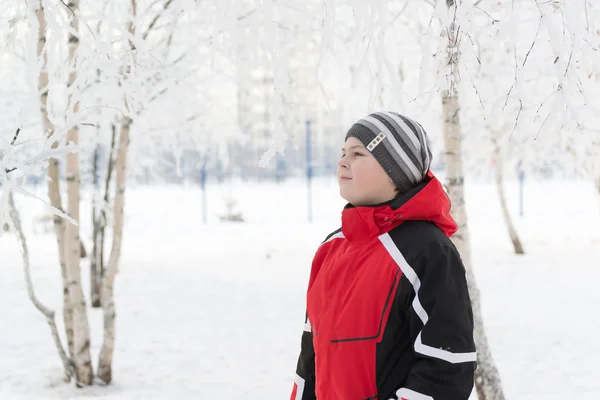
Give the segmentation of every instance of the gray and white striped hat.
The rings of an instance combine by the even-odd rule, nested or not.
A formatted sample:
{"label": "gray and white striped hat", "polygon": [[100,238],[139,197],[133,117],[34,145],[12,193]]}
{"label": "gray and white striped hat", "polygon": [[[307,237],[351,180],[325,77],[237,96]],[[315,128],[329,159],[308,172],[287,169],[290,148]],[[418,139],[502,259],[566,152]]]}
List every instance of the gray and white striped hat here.
{"label": "gray and white striped hat", "polygon": [[430,168],[432,156],[429,141],[426,133],[422,126],[411,119],[394,112],[376,112],[362,118],[351,127],[346,135],[345,141],[350,137],[354,137],[362,142],[365,147],[371,152],[400,191],[403,194],[421,183]]}

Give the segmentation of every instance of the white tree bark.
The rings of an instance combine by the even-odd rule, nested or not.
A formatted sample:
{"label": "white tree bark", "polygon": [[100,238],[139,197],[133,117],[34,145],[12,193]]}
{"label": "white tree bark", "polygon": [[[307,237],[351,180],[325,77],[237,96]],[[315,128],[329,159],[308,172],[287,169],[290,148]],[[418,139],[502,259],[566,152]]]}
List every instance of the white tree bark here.
{"label": "white tree bark", "polygon": [[[80,263],[81,255],[79,226],[67,220],[65,232],[65,258],[67,271],[69,294],[73,308],[73,352],[72,357],[75,367],[75,372],[78,386],[91,385],[93,381],[93,372],[90,353],[90,333],[85,300],[81,284]],[[68,215],[75,221],[80,221],[80,179],[79,156],[76,151],[67,154],[66,170],[67,176],[67,207]],[[69,105],[75,115],[79,110],[79,104],[77,100],[73,105],[73,86],[77,78],[76,57],[79,44],[79,0],[70,0],[68,5],[73,13],[71,24],[71,31],[68,36],[69,54],[69,65],[70,69],[68,83],[70,91],[69,98]],[[76,124],[67,132],[67,142],[78,145],[79,139],[79,129]]]}
{"label": "white tree bark", "polygon": [[[116,192],[114,200],[113,219],[113,235],[112,246],[107,267],[102,278],[101,301],[104,318],[104,338],[99,358],[97,377],[105,384],[109,384],[112,380],[112,366],[115,338],[115,324],[116,314],[114,298],[114,284],[120,261],[124,220],[124,209],[127,159],[130,137],[130,131],[133,121],[129,114],[130,108],[126,97],[124,98],[127,114],[122,117],[117,156],[114,167],[115,167]],[[136,0],[131,0],[132,15],[128,23],[129,38],[133,37],[135,33],[135,26],[134,22],[137,11]],[[130,74],[132,65],[128,64],[125,71],[125,79]],[[129,40],[129,48],[133,50],[133,43]],[[151,24],[155,23],[155,18]]]}
{"label": "white tree bark", "polygon": [[[100,169],[99,162],[101,146],[99,139],[102,134],[102,96],[96,97],[97,111],[97,117],[96,138],[97,142],[94,154],[92,171],[94,192],[92,206],[92,222],[93,226],[92,241],[92,249],[90,259],[90,294],[92,307],[97,308],[101,308],[101,288],[102,270],[104,265],[102,247],[104,238],[100,233],[105,223],[105,210],[106,204],[101,204],[101,189],[99,179],[99,173]],[[101,83],[102,69],[96,68],[96,83],[99,87]],[[98,20],[95,31],[98,36],[102,35],[101,27],[102,25],[102,20]],[[106,178],[110,181],[110,176]]]}
{"label": "white tree bark", "polygon": [[[459,116],[460,109],[458,91],[456,86],[460,56],[458,45],[459,41],[459,28],[453,21],[446,32],[448,42],[447,47],[447,66],[450,70],[450,81],[449,88],[442,92],[444,143],[446,171],[446,185],[452,205],[451,213],[458,225],[458,232],[453,236],[453,240],[460,254],[466,269],[468,286],[471,299],[474,318],[474,337],[477,350],[477,359],[478,367],[475,373],[475,385],[479,400],[504,400],[504,396],[500,376],[492,357],[484,327],[480,304],[480,293],[473,273],[470,249],[469,232],[465,199],[461,128]],[[454,5],[454,0],[447,0],[447,6],[451,9]]]}
{"label": "white tree bark", "polygon": [[9,223],[16,235],[20,248],[22,257],[28,296],[34,305],[45,317],[50,327],[52,337],[59,355],[62,361],[65,375],[64,380],[68,382],[73,374],[72,362],[63,347],[55,320],[55,312],[44,305],[37,299],[34,290],[30,272],[29,256],[27,242],[21,225],[20,216],[15,204],[12,191],[8,198],[9,213],[11,220]]}
{"label": "white tree bark", "polygon": [[[54,215],[53,222],[56,236],[63,287],[63,317],[69,354],[72,358],[73,355],[73,310],[69,295],[64,248],[65,240],[65,226],[64,219],[58,215]],[[37,50],[38,57],[43,57],[44,61],[40,71],[38,82],[38,89],[40,93],[40,108],[44,130],[47,136],[51,137],[54,131],[54,127],[49,119],[47,110],[48,86],[47,52],[43,51],[46,45],[46,22],[44,9],[40,0],[39,5],[36,11],[39,27]],[[55,158],[50,158],[48,162],[47,173],[48,179],[47,184],[49,200],[52,207],[64,212],[61,196],[59,174],[59,160]],[[53,150],[58,147],[58,141],[54,141],[52,145]]]}
{"label": "white tree bark", "polygon": [[503,216],[515,253],[516,254],[525,254],[524,249],[513,223],[507,204],[504,185],[504,169],[502,151],[500,145],[496,142],[494,145],[494,158],[496,169],[496,184]]}
{"label": "white tree bark", "polygon": [[130,117],[125,116],[122,121],[121,136],[120,134],[117,159],[115,164],[116,170],[116,193],[114,201],[114,219],[112,247],[106,271],[103,277],[102,282],[101,302],[104,315],[104,338],[99,359],[98,370],[98,377],[107,385],[112,379],[112,361],[114,349],[115,335],[115,320],[116,316],[114,298],[114,282],[118,269],[121,253],[124,219],[124,209],[126,174],[127,158],[130,136],[130,128],[133,121]]}
{"label": "white tree bark", "polygon": [[465,201],[463,163],[461,149],[461,137],[459,117],[459,108],[457,94],[452,95],[444,94],[442,98],[444,117],[444,140],[446,171],[446,185],[452,205],[451,214],[458,224],[459,230],[452,238],[460,254],[467,271],[467,279],[474,317],[474,335],[477,352],[477,359],[478,367],[475,373],[475,382],[479,400],[504,400],[499,372],[495,366],[488,343],[484,327],[480,304],[480,295],[472,268],[468,224]]}

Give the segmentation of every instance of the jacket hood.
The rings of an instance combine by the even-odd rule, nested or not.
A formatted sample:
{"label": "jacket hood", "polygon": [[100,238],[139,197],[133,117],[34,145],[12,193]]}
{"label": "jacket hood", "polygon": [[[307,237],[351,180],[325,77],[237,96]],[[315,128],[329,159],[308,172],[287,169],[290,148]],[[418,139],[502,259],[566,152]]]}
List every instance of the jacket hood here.
{"label": "jacket hood", "polygon": [[451,203],[440,181],[429,170],[424,182],[410,191],[386,203],[369,206],[355,206],[348,204],[342,212],[342,231],[347,240],[368,239],[388,232],[405,221],[415,220],[430,221],[434,223],[450,238],[458,229],[456,223],[450,214]]}

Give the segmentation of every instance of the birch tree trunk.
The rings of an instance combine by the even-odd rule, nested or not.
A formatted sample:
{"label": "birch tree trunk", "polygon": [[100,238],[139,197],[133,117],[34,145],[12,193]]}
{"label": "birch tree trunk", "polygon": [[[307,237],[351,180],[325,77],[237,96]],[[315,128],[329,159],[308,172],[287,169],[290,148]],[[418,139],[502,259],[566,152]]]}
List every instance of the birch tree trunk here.
{"label": "birch tree trunk", "polygon": [[[492,358],[484,327],[480,304],[480,295],[472,268],[468,224],[465,199],[461,127],[459,117],[460,110],[458,92],[456,85],[460,55],[458,46],[459,40],[459,28],[453,21],[446,32],[448,42],[447,47],[447,66],[451,71],[451,82],[448,89],[442,92],[442,100],[444,124],[443,128],[446,171],[446,184],[452,205],[451,213],[458,225],[458,232],[453,236],[453,240],[460,254],[466,269],[468,286],[472,304],[474,319],[474,337],[477,350],[477,359],[478,367],[475,373],[475,385],[479,400],[504,400],[500,376]],[[454,0],[446,0],[448,8],[454,8]]]}
{"label": "birch tree trunk", "polygon": [[[99,210],[104,210],[105,204],[100,207],[100,202],[99,169],[100,143],[97,142],[94,154],[92,171],[93,177],[93,189],[94,193],[92,207],[92,221],[93,225],[92,244],[92,251],[90,259],[90,293],[92,308],[99,308],[101,305],[101,271],[103,264],[103,254],[101,250],[102,247],[100,241],[104,239],[100,236],[100,228],[103,223],[101,217],[104,213]],[[101,137],[102,115],[102,99],[100,96],[95,100],[98,106],[97,113],[98,121],[97,119],[96,140]],[[101,71],[98,67],[96,70],[96,83],[99,87],[101,83]],[[101,36],[101,19],[96,26],[96,34]]]}
{"label": "birch tree trunk", "polygon": [[[92,307],[99,308],[101,304],[100,297],[101,277],[99,267],[99,260],[101,263],[101,255],[99,254],[100,244],[99,242],[100,238],[100,224],[101,224],[98,200],[100,199],[99,180],[99,165],[98,167],[99,159],[100,146],[98,143],[94,152],[92,171],[94,194],[93,198],[92,211],[93,234],[92,235],[92,251],[90,259],[90,293]],[[97,131],[98,136],[101,134]]]}
{"label": "birch tree trunk", "polygon": [[27,242],[22,227],[19,213],[15,205],[13,193],[9,193],[8,202],[9,212],[12,223],[11,224],[16,235],[21,249],[25,279],[26,283],[28,296],[34,305],[44,316],[50,327],[52,337],[58,353],[63,365],[65,377],[64,378],[65,382],[69,382],[73,373],[72,362],[63,347],[55,320],[55,312],[44,305],[37,299],[34,290],[30,272],[29,256]]}
{"label": "birch tree trunk", "polygon": [[516,254],[525,254],[522,244],[514,226],[508,207],[505,194],[503,172],[504,168],[503,163],[503,159],[500,145],[496,142],[494,145],[494,157],[496,168],[496,184],[503,216],[515,253]]}
{"label": "birch tree trunk", "polygon": [[[85,300],[81,286],[80,263],[81,255],[79,225],[67,221],[65,231],[65,257],[70,297],[73,307],[73,359],[78,386],[91,385],[93,381],[93,372],[90,353],[90,333]],[[69,51],[69,77],[68,81],[69,93],[69,106],[74,108],[72,113],[76,114],[79,110],[79,104],[76,100],[73,105],[73,92],[77,89],[74,87],[77,74],[76,64],[76,55],[79,44],[79,0],[69,0],[69,7],[73,13],[68,41]],[[69,217],[78,222],[80,218],[80,179],[79,156],[76,151],[67,153],[67,204]],[[77,147],[79,140],[79,130],[77,124],[67,132],[67,141]]]}
{"label": "birch tree trunk", "polygon": [[[69,294],[65,257],[65,223],[63,218],[54,214],[53,221],[56,236],[63,288],[63,317],[69,354],[72,358],[74,354],[73,347],[73,310]],[[49,119],[47,110],[48,86],[47,54],[44,50],[46,43],[46,24],[45,13],[40,0],[36,13],[39,25],[39,32],[37,48],[37,53],[38,57],[43,57],[44,62],[40,70],[38,85],[38,89],[40,93],[40,108],[45,134],[49,137],[53,136],[54,130],[53,125]],[[47,172],[48,179],[47,184],[50,205],[64,213],[62,202],[60,189],[59,166],[59,160],[55,158],[50,158],[48,163]],[[54,150],[58,145],[58,141],[54,141],[51,146]]]}
{"label": "birch tree trunk", "polygon": [[[114,298],[114,282],[118,270],[121,253],[124,219],[124,209],[127,159],[130,137],[130,131],[133,121],[129,113],[129,106],[126,96],[124,99],[126,114],[122,117],[117,156],[114,167],[116,172],[116,191],[114,200],[113,219],[113,236],[112,245],[107,267],[102,278],[101,302],[104,316],[104,338],[99,358],[98,369],[98,378],[106,384],[110,383],[112,379],[112,366],[115,338],[115,326],[116,312]],[[137,10],[136,0],[131,0],[132,13],[128,25],[129,39],[135,36],[135,27],[134,23]],[[125,71],[125,80],[131,72],[131,64],[127,64]],[[130,39],[128,41],[130,50],[135,49]]]}
{"label": "birch tree trunk", "polygon": [[[105,230],[107,223],[107,216],[106,209],[110,199],[109,195],[110,185],[114,168],[114,157],[116,142],[116,127],[113,123],[111,127],[112,130],[110,152],[109,152],[107,172],[105,179],[104,193],[102,207],[98,207],[98,205],[94,203],[93,214],[93,245],[91,271],[94,275],[92,282],[93,288],[92,296],[94,299],[97,291],[98,298],[98,307],[101,307],[101,287],[105,269],[104,256]],[[96,188],[99,192],[100,187]],[[97,194],[96,198],[101,197]]]}
{"label": "birch tree trunk", "polygon": [[133,122],[130,117],[125,116],[123,118],[117,158],[115,165],[116,169],[116,193],[114,201],[114,213],[113,238],[111,252],[106,270],[102,280],[102,298],[101,302],[104,314],[104,338],[99,359],[98,370],[98,377],[107,385],[112,379],[112,361],[114,349],[115,335],[115,321],[116,315],[114,299],[114,282],[118,269],[121,252],[124,218],[124,208],[126,176],[126,166],[130,134],[130,128]]}

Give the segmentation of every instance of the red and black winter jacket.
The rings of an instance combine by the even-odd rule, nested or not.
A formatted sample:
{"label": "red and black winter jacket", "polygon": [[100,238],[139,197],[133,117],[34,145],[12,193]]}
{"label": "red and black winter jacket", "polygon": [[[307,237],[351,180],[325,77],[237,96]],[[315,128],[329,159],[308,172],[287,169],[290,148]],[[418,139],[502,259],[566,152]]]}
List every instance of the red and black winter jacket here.
{"label": "red and black winter jacket", "polygon": [[449,213],[450,202],[440,182],[430,173],[422,185],[384,205],[354,207],[348,204],[342,213],[342,227],[328,236],[318,249],[314,258],[308,286],[305,324],[291,400],[381,400],[396,399],[419,400],[467,400],[472,390],[476,360],[473,332],[473,319],[464,266],[455,247],[449,238],[458,228]]}

